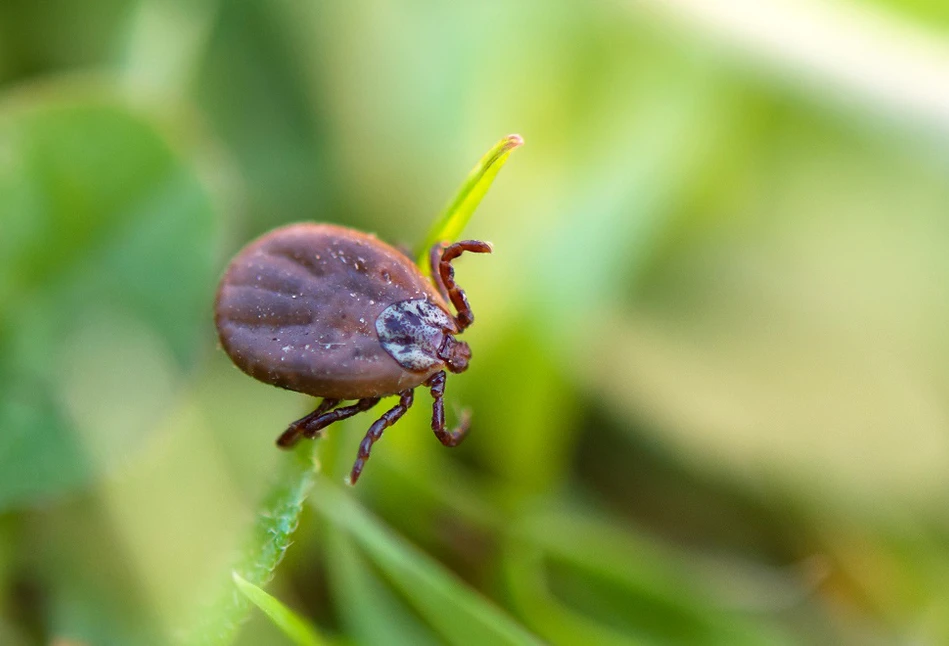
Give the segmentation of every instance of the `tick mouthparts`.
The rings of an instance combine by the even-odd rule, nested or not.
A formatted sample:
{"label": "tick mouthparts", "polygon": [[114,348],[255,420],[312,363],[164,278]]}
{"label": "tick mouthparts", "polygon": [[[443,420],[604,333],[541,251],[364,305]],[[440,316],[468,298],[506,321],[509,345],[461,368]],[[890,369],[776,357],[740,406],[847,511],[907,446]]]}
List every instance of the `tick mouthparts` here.
{"label": "tick mouthparts", "polygon": [[459,373],[463,372],[467,369],[471,354],[470,346],[465,341],[457,341],[451,334],[446,334],[444,339],[438,351],[439,358],[444,361],[448,370],[454,373]]}

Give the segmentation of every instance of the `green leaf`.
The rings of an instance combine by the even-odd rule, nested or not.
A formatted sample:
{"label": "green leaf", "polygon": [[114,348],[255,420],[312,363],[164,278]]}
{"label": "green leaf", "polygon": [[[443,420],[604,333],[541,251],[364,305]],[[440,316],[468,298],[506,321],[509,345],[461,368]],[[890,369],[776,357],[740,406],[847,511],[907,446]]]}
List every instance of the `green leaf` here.
{"label": "green leaf", "polygon": [[128,457],[167,412],[207,328],[215,274],[214,254],[219,232],[211,199],[194,168],[170,142],[170,137],[144,115],[100,89],[74,84],[37,87],[7,98],[0,109],[0,327],[0,509],[27,503],[80,487]]}
{"label": "green leaf", "polygon": [[505,137],[486,153],[470,173],[454,198],[430,230],[424,241],[416,250],[417,263],[424,273],[429,273],[428,253],[432,246],[442,241],[456,240],[467,224],[475,210],[490,187],[499,171],[513,151],[524,143],[521,135],[513,134]]}
{"label": "green leaf", "polygon": [[[269,582],[291,542],[291,537],[298,524],[304,501],[312,486],[318,466],[314,454],[317,444],[304,442],[286,457],[270,491],[261,505],[252,533],[232,573],[255,586],[262,586]],[[231,643],[236,636],[241,623],[247,618],[250,608],[246,598],[237,594],[229,582],[208,608],[202,610],[201,619],[185,643],[220,646]]]}
{"label": "green leaf", "polygon": [[330,643],[321,637],[307,621],[297,615],[275,598],[259,587],[243,579],[236,571],[232,575],[234,582],[241,593],[268,616],[294,643],[303,646],[317,646]]}
{"label": "green leaf", "polygon": [[335,526],[346,530],[399,589],[404,596],[427,621],[448,643],[457,644],[486,643],[495,644],[538,644],[538,640],[509,616],[431,558],[394,534],[362,508],[352,496],[322,478],[317,481],[315,495],[309,500],[315,509]]}

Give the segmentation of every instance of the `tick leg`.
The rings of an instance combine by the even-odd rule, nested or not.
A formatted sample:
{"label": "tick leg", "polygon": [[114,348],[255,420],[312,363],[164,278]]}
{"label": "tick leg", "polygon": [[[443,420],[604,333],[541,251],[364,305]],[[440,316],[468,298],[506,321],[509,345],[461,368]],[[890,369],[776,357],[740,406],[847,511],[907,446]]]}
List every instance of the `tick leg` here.
{"label": "tick leg", "polygon": [[317,436],[321,430],[334,423],[370,409],[380,401],[379,397],[373,398],[366,398],[358,400],[355,404],[326,412],[309,421],[304,427],[303,434],[306,437],[311,439]]}
{"label": "tick leg", "polygon": [[357,457],[350,474],[348,484],[354,485],[359,478],[366,462],[370,456],[371,447],[381,437],[384,430],[391,426],[401,418],[413,404],[414,396],[414,389],[409,389],[400,393],[400,402],[387,411],[376,421],[372,424],[360,445]]}
{"label": "tick leg", "polygon": [[[454,270],[450,263],[464,252],[489,253],[493,250],[490,245],[484,242],[472,240],[465,240],[450,245],[444,248],[438,261],[438,271],[432,273],[440,278],[440,284],[436,280],[436,287],[441,291],[447,292],[448,297],[457,310],[456,320],[460,331],[470,326],[474,319],[471,309],[464,291],[454,283]],[[430,262],[434,257],[435,253],[434,248],[430,256]]]}
{"label": "tick leg", "polygon": [[335,399],[324,398],[320,404],[313,412],[302,418],[292,423],[282,435],[277,440],[277,445],[282,448],[289,448],[295,445],[302,438],[306,425],[310,422],[316,419],[339,404],[341,400]]}
{"label": "tick leg", "polygon": [[442,279],[440,271],[440,263],[443,251],[445,247],[441,244],[436,244],[432,246],[429,255],[429,261],[432,280],[438,292],[446,302],[450,302],[450,297]]}
{"label": "tick leg", "polygon": [[466,410],[462,413],[462,418],[457,428],[448,432],[445,427],[444,394],[446,379],[446,374],[443,370],[430,377],[426,384],[430,389],[433,400],[433,411],[431,427],[436,436],[442,444],[448,447],[454,447],[461,443],[469,431],[470,425],[470,412]]}
{"label": "tick leg", "polygon": [[371,408],[378,403],[380,398],[367,398],[358,400],[356,404],[331,410],[332,406],[338,404],[340,400],[330,400],[333,404],[323,409],[323,403],[316,411],[292,424],[278,439],[277,443],[280,448],[288,448],[292,446],[303,436],[311,439],[317,436],[322,429],[337,421],[348,418]]}

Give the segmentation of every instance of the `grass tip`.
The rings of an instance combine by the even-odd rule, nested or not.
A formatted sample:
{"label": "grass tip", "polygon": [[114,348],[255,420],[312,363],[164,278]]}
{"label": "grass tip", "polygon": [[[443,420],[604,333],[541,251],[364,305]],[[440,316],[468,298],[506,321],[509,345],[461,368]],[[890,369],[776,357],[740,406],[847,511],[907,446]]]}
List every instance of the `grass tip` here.
{"label": "grass tip", "polygon": [[504,146],[505,150],[513,150],[513,149],[521,146],[525,143],[523,137],[517,133],[508,135],[504,139],[505,142]]}

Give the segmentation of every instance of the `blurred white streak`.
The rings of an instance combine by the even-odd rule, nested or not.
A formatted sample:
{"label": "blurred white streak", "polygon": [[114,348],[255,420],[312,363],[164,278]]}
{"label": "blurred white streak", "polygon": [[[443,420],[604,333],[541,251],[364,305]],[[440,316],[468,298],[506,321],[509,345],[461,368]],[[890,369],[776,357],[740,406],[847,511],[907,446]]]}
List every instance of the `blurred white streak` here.
{"label": "blurred white streak", "polygon": [[633,0],[634,5],[662,14],[753,56],[756,63],[764,61],[823,91],[828,91],[902,117],[934,125],[949,133],[949,42],[920,24],[910,22],[896,15],[842,1],[798,0]]}

